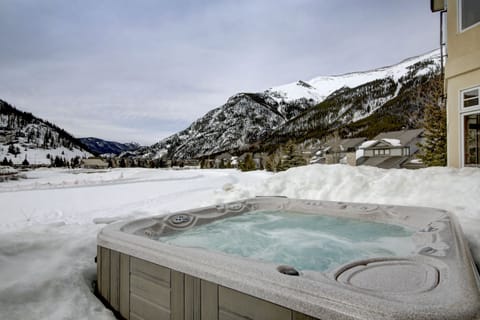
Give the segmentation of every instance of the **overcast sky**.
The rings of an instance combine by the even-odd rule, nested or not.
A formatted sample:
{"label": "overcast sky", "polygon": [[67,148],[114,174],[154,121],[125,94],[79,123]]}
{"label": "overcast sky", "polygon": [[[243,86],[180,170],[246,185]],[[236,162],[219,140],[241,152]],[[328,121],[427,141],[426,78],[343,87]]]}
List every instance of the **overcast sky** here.
{"label": "overcast sky", "polygon": [[228,97],[238,92],[262,91],[270,87],[313,77],[366,70],[396,63],[408,57],[418,55],[438,47],[439,16],[430,12],[428,0],[183,0],[80,0],[0,0],[0,98],[19,108],[57,124],[77,137],[91,136],[124,142],[131,141],[149,144],[187,127],[190,123],[210,110],[223,104]]}

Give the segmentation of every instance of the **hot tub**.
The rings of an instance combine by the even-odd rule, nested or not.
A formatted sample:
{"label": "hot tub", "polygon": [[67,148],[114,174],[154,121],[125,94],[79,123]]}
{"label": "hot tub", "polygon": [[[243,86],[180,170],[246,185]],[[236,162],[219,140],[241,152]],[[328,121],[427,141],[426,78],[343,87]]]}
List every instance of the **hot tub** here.
{"label": "hot tub", "polygon": [[[180,212],[169,215],[118,223],[105,227],[98,235],[97,273],[99,293],[110,306],[126,319],[197,319],[210,320],[269,319],[276,320],[323,319],[477,319],[480,315],[480,286],[477,272],[458,223],[448,212],[439,209],[292,199],[273,197],[261,197],[242,201]],[[251,218],[264,224],[267,219],[274,223],[259,227],[260,241],[244,227]],[[263,241],[263,233],[276,234],[280,237]],[[325,230],[335,230],[340,235],[322,234]],[[239,250],[228,244],[230,240],[238,242]],[[276,245],[280,242],[293,245],[285,248]],[[274,255],[268,245],[280,248]],[[233,229],[222,232],[227,226]]]}

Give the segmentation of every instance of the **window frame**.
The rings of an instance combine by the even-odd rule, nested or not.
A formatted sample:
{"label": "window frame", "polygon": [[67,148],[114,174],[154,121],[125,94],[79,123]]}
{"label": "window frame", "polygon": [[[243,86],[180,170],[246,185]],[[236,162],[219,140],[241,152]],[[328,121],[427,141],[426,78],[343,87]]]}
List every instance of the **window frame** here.
{"label": "window frame", "polygon": [[[476,86],[469,88],[460,90],[460,109],[459,107],[460,113],[462,113],[480,110],[480,86]],[[468,107],[464,107],[464,101],[465,101],[464,97],[464,93],[473,90],[477,90],[478,95],[477,98],[479,101],[477,105],[472,106]]]}
{"label": "window frame", "polygon": [[461,33],[467,31],[480,25],[480,20],[472,25],[465,28],[462,27],[463,22],[462,15],[462,9],[463,1],[465,0],[458,0],[457,17],[458,23],[458,27],[459,33]]}
{"label": "window frame", "polygon": [[[460,155],[459,153],[461,167],[480,167],[480,164],[474,165],[470,165],[466,166],[465,161],[465,117],[471,115],[480,114],[480,84],[472,87],[466,88],[459,91],[459,115],[460,127],[459,125],[460,131],[459,137]],[[477,89],[479,94],[479,105],[465,108],[463,106],[464,99],[463,98],[463,93],[473,89]]]}

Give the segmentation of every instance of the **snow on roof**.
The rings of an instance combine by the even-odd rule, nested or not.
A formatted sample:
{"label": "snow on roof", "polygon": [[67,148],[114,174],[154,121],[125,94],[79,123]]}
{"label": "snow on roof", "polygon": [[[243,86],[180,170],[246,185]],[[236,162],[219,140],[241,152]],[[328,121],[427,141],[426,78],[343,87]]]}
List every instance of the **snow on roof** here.
{"label": "snow on roof", "polygon": [[378,140],[396,139],[400,141],[400,145],[404,146],[408,144],[413,140],[417,138],[423,133],[424,129],[414,129],[410,130],[404,130],[385,132],[379,134],[373,139]]}
{"label": "snow on roof", "polygon": [[390,139],[386,138],[381,140],[384,141],[388,143],[393,146],[402,146],[402,145],[399,139]]}
{"label": "snow on roof", "polygon": [[377,140],[370,140],[363,142],[359,147],[359,149],[363,149],[368,148],[374,145],[379,141]]}

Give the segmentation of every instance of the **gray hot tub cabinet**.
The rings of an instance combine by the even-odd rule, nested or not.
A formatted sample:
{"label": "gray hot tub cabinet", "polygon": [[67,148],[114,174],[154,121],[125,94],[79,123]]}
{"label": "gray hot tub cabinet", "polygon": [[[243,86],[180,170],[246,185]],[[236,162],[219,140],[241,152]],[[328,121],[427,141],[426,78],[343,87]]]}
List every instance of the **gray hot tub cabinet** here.
{"label": "gray hot tub cabinet", "polygon": [[[320,319],[324,320],[357,319],[369,320],[380,319],[480,319],[479,277],[460,228],[454,217],[446,211],[430,208],[391,206],[268,197],[262,197],[204,208],[190,210],[169,215],[118,223],[105,227],[98,235],[97,273],[99,294],[125,319],[189,319],[215,320],[266,319],[279,320]],[[150,239],[210,222],[214,220],[255,210],[281,210],[347,217],[400,225],[416,230],[412,237],[417,249],[409,257],[379,258],[351,262],[327,273],[304,271],[298,276],[290,276],[277,272],[277,265],[200,249],[174,246]]]}

